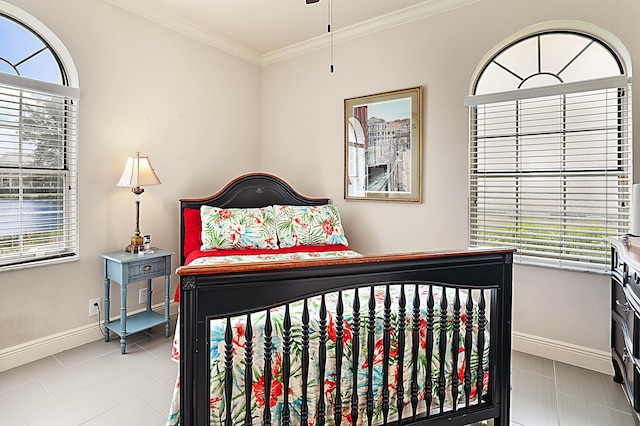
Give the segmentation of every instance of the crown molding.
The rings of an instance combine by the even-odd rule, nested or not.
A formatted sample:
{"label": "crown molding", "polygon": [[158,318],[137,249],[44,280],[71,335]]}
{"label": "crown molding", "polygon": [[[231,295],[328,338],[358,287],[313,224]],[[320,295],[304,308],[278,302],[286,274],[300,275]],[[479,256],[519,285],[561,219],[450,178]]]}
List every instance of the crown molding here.
{"label": "crown molding", "polygon": [[[328,47],[332,41],[329,34],[313,38],[263,55],[225,38],[215,33],[158,8],[145,5],[136,4],[137,2],[129,0],[105,0],[106,2],[166,27],[237,57],[259,66],[264,66],[314,51]],[[421,3],[342,29],[333,32],[333,43],[340,43],[442,13],[478,2],[483,0],[427,0]]]}
{"label": "crown molding", "polygon": [[[472,4],[483,0],[428,0],[424,2],[365,21],[343,29],[333,31],[333,44],[341,43],[408,23]],[[326,34],[288,47],[264,54],[262,58],[262,66],[268,65],[317,50],[329,47],[331,42],[330,35]]]}
{"label": "crown molding", "polygon": [[136,4],[137,2],[129,0],[104,0],[106,2],[182,34],[188,37],[192,38],[256,65],[262,66],[262,56],[256,52],[206,29],[165,11],[159,8],[144,5]]}

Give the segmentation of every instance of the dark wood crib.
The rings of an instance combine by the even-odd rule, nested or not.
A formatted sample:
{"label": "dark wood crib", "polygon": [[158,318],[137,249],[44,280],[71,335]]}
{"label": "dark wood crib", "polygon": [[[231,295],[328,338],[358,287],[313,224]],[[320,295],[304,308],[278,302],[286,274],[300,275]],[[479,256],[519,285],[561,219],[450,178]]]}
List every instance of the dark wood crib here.
{"label": "dark wood crib", "polygon": [[[494,418],[494,425],[509,425],[512,275],[513,249],[477,249],[471,250],[367,256],[341,259],[207,266],[183,266],[178,269],[180,284],[180,425],[237,424],[329,424],[463,425]],[[288,205],[325,204],[328,200],[302,197],[278,177],[264,174],[252,174],[238,178],[213,197],[181,201],[182,209],[210,205],[221,207],[261,207],[277,204]],[[224,342],[220,343],[224,379],[222,413],[211,413],[212,342],[211,329],[214,319],[225,328]],[[231,318],[245,318],[240,355]],[[256,368],[262,368],[265,394],[255,395]],[[283,390],[275,411],[270,408],[274,380]],[[270,314],[277,311],[283,314],[276,339]],[[272,375],[276,345],[283,359],[277,359],[280,376]],[[251,321],[258,312],[267,320],[259,327]],[[246,410],[238,413],[231,405],[241,398]],[[300,316],[293,318],[289,308],[302,305]],[[256,417],[256,400],[268,401]],[[320,300],[320,308],[315,311],[309,308],[310,300]],[[294,346],[299,352],[299,360],[291,359]],[[379,328],[379,342],[372,335]],[[242,380],[232,378],[239,374]]]}

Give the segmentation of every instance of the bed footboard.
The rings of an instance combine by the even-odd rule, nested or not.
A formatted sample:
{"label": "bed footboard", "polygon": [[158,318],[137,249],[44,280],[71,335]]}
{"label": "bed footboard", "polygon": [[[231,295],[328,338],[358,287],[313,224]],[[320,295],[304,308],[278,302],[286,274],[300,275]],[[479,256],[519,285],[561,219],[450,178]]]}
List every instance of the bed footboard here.
{"label": "bed footboard", "polygon": [[465,425],[494,417],[496,425],[509,425],[512,273],[512,250],[494,249],[439,253],[422,253],[313,261],[207,267],[182,267],[177,271],[180,278],[180,342],[181,412],[180,425],[290,424],[350,424]]}

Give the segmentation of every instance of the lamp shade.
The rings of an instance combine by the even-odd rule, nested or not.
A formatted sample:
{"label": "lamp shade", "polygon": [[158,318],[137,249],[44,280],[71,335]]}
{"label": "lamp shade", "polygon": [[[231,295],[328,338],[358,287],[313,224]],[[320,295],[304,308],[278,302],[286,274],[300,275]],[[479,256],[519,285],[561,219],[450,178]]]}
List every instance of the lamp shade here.
{"label": "lamp shade", "polygon": [[124,170],[116,186],[134,188],[143,186],[156,185],[161,183],[154,171],[148,157],[145,156],[141,157],[138,152],[135,157],[128,157]]}

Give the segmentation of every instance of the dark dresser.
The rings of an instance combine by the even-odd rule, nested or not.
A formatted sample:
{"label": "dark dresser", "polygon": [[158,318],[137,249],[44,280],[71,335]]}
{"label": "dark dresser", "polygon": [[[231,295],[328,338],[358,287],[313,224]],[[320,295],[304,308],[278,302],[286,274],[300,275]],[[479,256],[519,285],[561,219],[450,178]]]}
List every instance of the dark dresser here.
{"label": "dark dresser", "polygon": [[611,261],[611,342],[612,360],[615,373],[614,380],[622,384],[635,413],[634,419],[636,424],[640,424],[640,305],[640,237],[625,237],[623,238],[609,238],[612,252]]}

